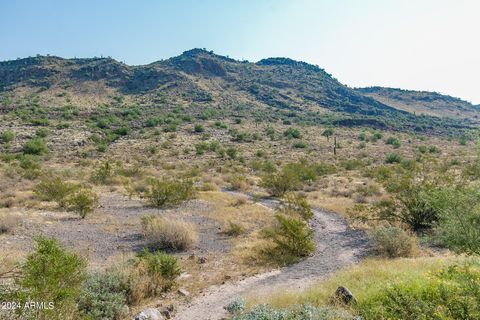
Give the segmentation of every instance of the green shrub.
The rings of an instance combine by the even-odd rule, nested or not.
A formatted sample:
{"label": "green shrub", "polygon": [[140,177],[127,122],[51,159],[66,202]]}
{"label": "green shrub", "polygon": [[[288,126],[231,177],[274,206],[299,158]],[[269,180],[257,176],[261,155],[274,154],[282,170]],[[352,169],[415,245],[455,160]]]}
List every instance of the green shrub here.
{"label": "green shrub", "polygon": [[401,163],[402,161],[402,156],[396,153],[392,153],[388,154],[385,160],[385,163],[390,164],[397,163]]}
{"label": "green shrub", "polygon": [[83,288],[77,303],[80,313],[90,319],[109,319],[116,320],[123,319],[126,315],[128,310],[126,298],[128,287],[123,280],[118,274],[111,272],[104,272],[91,275],[83,284]]}
{"label": "green shrub", "polygon": [[372,137],[372,141],[375,142],[383,137],[383,136],[380,132],[377,132],[373,133]]}
{"label": "green shrub", "polygon": [[434,145],[430,145],[428,148],[429,153],[439,153],[440,151],[440,149],[436,146]]}
{"label": "green shrub", "polygon": [[260,186],[266,188],[271,195],[276,196],[281,196],[287,192],[297,190],[301,188],[302,184],[301,179],[294,172],[287,170],[282,170],[281,172],[275,173],[270,173],[262,177],[260,184]]}
{"label": "green shrub", "polygon": [[111,184],[113,181],[114,175],[114,171],[112,165],[107,160],[96,167],[91,174],[90,179],[93,183],[98,184]]}
{"label": "green shrub", "polygon": [[436,229],[436,235],[442,244],[451,249],[459,253],[476,254],[480,254],[480,190],[474,187],[466,188],[459,187],[453,188],[440,188],[429,194],[429,202],[434,209],[438,211],[439,219]]}
{"label": "green shrub", "polygon": [[229,158],[233,160],[237,158],[238,152],[238,150],[234,147],[230,147],[226,149],[226,153]]}
{"label": "green shrub", "polygon": [[19,289],[16,293],[16,297],[15,301],[27,302],[28,301],[38,301],[53,302],[55,308],[51,309],[36,309],[34,319],[76,319],[76,309],[75,300],[78,296],[81,290],[81,284],[85,278],[86,262],[76,254],[61,247],[59,243],[55,240],[42,237],[35,238],[36,246],[35,251],[27,256],[26,260],[21,267],[21,277],[18,278],[17,284]]}
{"label": "green shrub", "polygon": [[335,131],[331,128],[329,128],[325,129],[322,133],[322,136],[326,137],[327,139],[328,142],[330,136],[333,136],[334,132]]}
{"label": "green shrub", "polygon": [[171,207],[176,206],[182,203],[182,202],[193,198],[194,194],[193,182],[190,180],[170,180],[164,179],[160,180],[156,179],[152,179],[148,181],[148,186],[145,195],[149,202],[151,206],[162,208],[167,207]]}
{"label": "green shrub", "polygon": [[153,281],[161,284],[162,290],[166,291],[170,289],[175,285],[175,281],[177,277],[181,274],[182,270],[178,264],[177,258],[171,255],[158,251],[152,253],[144,249],[141,253],[137,255],[141,261],[145,262],[148,274],[151,279],[158,279]]}
{"label": "green shrub", "polygon": [[361,195],[367,197],[367,196],[371,196],[380,195],[381,193],[380,189],[378,185],[373,183],[369,183],[364,185],[360,185],[356,188],[356,192]]}
{"label": "green shrub", "polygon": [[359,302],[355,307],[360,315],[366,320],[389,319],[395,320],[412,319],[423,319],[427,320],[444,319],[480,319],[480,269],[478,263],[464,265],[458,266],[450,266],[432,275],[428,275],[420,282],[409,282],[405,281],[391,285],[385,284],[383,289]]}
{"label": "green shrub", "polygon": [[197,133],[201,133],[205,131],[205,127],[204,129],[203,125],[199,124],[196,124],[194,127],[194,132]]}
{"label": "green shrub", "polygon": [[40,128],[36,130],[36,136],[40,138],[44,138],[48,136],[49,134],[49,130],[46,128]]}
{"label": "green shrub", "polygon": [[303,141],[298,141],[294,143],[293,146],[295,148],[299,149],[306,148],[307,146],[307,144]]}
{"label": "green shrub", "polygon": [[24,169],[23,176],[29,179],[34,179],[38,177],[41,173],[41,163],[38,157],[34,155],[27,154],[23,154],[19,156],[18,157],[20,168]]}
{"label": "green shrub", "polygon": [[271,251],[270,249],[267,254],[272,255],[272,258],[282,263],[286,263],[286,264],[298,261],[301,258],[305,258],[315,251],[315,244],[313,240],[313,230],[309,228],[305,221],[292,217],[286,215],[282,213],[278,213],[275,215],[276,221],[275,226],[269,229],[264,229],[264,234],[265,238],[272,240],[275,246]]}
{"label": "green shrub", "polygon": [[98,206],[98,197],[96,193],[91,190],[82,188],[76,191],[69,197],[67,202],[69,206],[69,210],[71,210],[79,214],[82,219],[86,217],[86,215],[93,212]]}
{"label": "green shrub", "polygon": [[159,118],[151,117],[147,119],[146,124],[147,127],[153,127],[157,126],[160,122]]}
{"label": "green shrub", "polygon": [[282,198],[280,211],[286,215],[293,217],[299,217],[307,221],[313,218],[313,214],[312,210],[305,197],[301,195],[293,193],[284,194]]}
{"label": "green shrub", "polygon": [[415,255],[418,250],[418,246],[416,238],[398,227],[380,227],[371,232],[370,236],[372,243],[372,249],[377,255],[391,258],[402,257],[410,257]]}
{"label": "green shrub", "polygon": [[78,185],[64,181],[61,177],[44,178],[40,183],[36,185],[33,192],[43,200],[48,201],[53,201],[57,203],[59,207],[63,208],[67,206],[68,201],[68,197],[78,188]]}
{"label": "green shrub", "polygon": [[299,130],[294,128],[288,128],[288,129],[284,131],[284,136],[289,139],[294,139],[292,138],[298,139],[302,137],[302,136]]}
{"label": "green shrub", "polygon": [[389,137],[386,141],[385,143],[388,145],[391,145],[395,148],[399,148],[401,145],[399,139],[395,137]]}
{"label": "green shrub", "polygon": [[[407,226],[412,230],[416,232],[423,230],[430,229],[438,222],[441,210],[439,204],[435,204],[433,200],[438,191],[442,189],[444,185],[448,185],[450,179],[440,176],[426,173],[417,169],[393,176],[384,182],[384,186],[387,191],[391,192],[391,198],[378,201],[371,206],[356,206],[354,210],[358,219],[375,219],[382,220],[394,223],[401,223]],[[442,205],[446,205],[445,201]]]}
{"label": "green shrub", "polygon": [[3,143],[9,143],[15,139],[15,134],[14,132],[10,130],[7,130],[0,133],[0,141]]}
{"label": "green shrub", "polygon": [[427,147],[423,145],[419,146],[418,147],[419,152],[423,154],[427,152]]}
{"label": "green shrub", "polygon": [[265,188],[274,196],[280,196],[289,191],[299,190],[302,186],[303,182],[311,182],[316,180],[320,176],[335,172],[335,166],[323,163],[308,163],[302,159],[300,162],[286,164],[280,172],[273,172],[270,169],[268,174],[263,177],[259,185]]}
{"label": "green shrub", "polygon": [[120,127],[113,130],[113,133],[117,135],[124,136],[126,136],[128,134],[129,130],[127,127],[123,126],[124,127]]}
{"label": "green shrub", "polygon": [[356,159],[351,159],[343,161],[342,160],[341,166],[346,170],[354,170],[364,166],[365,165],[363,162],[363,161]]}
{"label": "green shrub", "polygon": [[48,153],[48,148],[46,143],[43,139],[39,138],[33,138],[25,143],[23,146],[22,150],[24,154],[39,155],[43,155]]}

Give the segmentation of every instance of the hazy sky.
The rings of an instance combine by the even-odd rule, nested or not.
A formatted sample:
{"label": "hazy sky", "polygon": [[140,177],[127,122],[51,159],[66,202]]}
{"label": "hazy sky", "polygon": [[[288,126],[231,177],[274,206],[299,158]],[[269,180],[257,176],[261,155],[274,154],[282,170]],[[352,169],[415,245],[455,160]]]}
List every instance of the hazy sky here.
{"label": "hazy sky", "polygon": [[368,86],[375,85],[435,91],[463,98],[480,104],[480,0],[470,0],[284,0],[199,0],[195,1],[99,0],[66,1],[54,0],[8,1],[0,0],[0,60],[44,54],[72,57],[110,56],[130,64],[143,64],[170,57],[195,47],[205,48],[233,58],[255,61],[265,57],[282,56],[317,64],[342,82],[350,86]]}

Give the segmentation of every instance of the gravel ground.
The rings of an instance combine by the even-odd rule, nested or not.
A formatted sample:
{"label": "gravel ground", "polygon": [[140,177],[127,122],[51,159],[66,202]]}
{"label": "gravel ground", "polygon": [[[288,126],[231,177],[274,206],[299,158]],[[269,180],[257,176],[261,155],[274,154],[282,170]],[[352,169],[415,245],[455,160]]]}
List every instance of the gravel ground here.
{"label": "gravel ground", "polygon": [[27,251],[33,249],[32,236],[41,235],[57,238],[61,243],[87,257],[92,266],[103,266],[110,258],[122,253],[137,252],[145,246],[141,234],[140,216],[151,214],[183,219],[196,225],[199,236],[198,245],[193,249],[183,253],[181,255],[202,254],[213,252],[227,252],[231,248],[226,236],[219,233],[220,225],[215,221],[201,215],[203,211],[211,210],[208,202],[200,200],[194,200],[186,202],[177,208],[163,210],[147,207],[139,200],[132,200],[122,195],[113,193],[103,193],[100,198],[100,206],[95,213],[83,220],[73,214],[60,212],[38,211],[30,214],[36,218],[26,218],[22,227],[16,230],[14,234],[3,235],[0,244],[0,250],[5,249]]}
{"label": "gravel ground", "polygon": [[[314,217],[310,223],[315,232],[316,251],[314,255],[296,264],[281,269],[247,278],[241,281],[212,287],[203,292],[201,296],[196,297],[189,303],[180,306],[174,320],[213,320],[222,319],[227,315],[222,308],[237,297],[251,294],[264,295],[279,290],[292,290],[304,288],[316,281],[346,266],[356,263],[368,252],[368,242],[365,233],[355,230],[351,230],[344,219],[333,213],[318,209],[313,209]],[[270,199],[263,199],[259,202],[268,207],[272,208],[278,205],[278,201]]]}

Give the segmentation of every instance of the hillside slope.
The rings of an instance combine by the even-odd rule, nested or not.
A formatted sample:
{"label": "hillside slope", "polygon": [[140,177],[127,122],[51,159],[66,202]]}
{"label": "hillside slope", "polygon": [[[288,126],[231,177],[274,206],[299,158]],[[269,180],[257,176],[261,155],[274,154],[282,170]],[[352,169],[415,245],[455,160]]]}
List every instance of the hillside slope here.
{"label": "hillside slope", "polygon": [[435,92],[406,90],[381,87],[368,87],[366,88],[360,88],[356,89],[357,92],[374,99],[381,103],[407,112],[442,117],[447,117],[470,121],[479,122],[480,110],[480,106],[474,105],[469,102],[453,97],[447,95],[443,95]]}
{"label": "hillside slope", "polygon": [[111,105],[122,100],[140,107],[143,113],[160,105],[168,107],[179,106],[189,106],[191,114],[202,113],[207,107],[224,116],[245,116],[269,120],[292,118],[302,122],[347,125],[363,125],[421,131],[431,131],[447,127],[456,128],[468,127],[470,122],[460,123],[428,117],[419,117],[381,101],[377,96],[371,97],[361,90],[355,90],[343,85],[319,67],[286,58],[268,58],[255,63],[234,60],[202,49],[193,49],[173,58],[139,66],[129,66],[110,58],[68,59],[50,56],[43,56],[0,62],[0,110],[7,112],[31,105],[33,99],[35,103],[46,108],[48,114],[52,106],[68,105],[77,107],[80,113],[94,110],[100,105]]}

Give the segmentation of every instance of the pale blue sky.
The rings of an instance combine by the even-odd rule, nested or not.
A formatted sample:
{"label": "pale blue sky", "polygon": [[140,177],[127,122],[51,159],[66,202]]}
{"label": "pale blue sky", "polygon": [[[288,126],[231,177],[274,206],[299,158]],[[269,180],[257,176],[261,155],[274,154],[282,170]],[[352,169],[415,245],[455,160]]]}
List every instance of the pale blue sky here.
{"label": "pale blue sky", "polygon": [[10,1],[0,0],[0,60],[44,54],[72,57],[110,56],[130,64],[143,64],[170,57],[195,47],[205,48],[233,58],[254,61],[267,57],[284,56],[316,64],[349,86],[365,86],[376,85],[437,91],[480,103],[480,45],[477,37],[480,32],[480,1],[472,0],[282,0],[196,0],[163,0],[103,0],[64,1],[56,0],[24,0]]}

